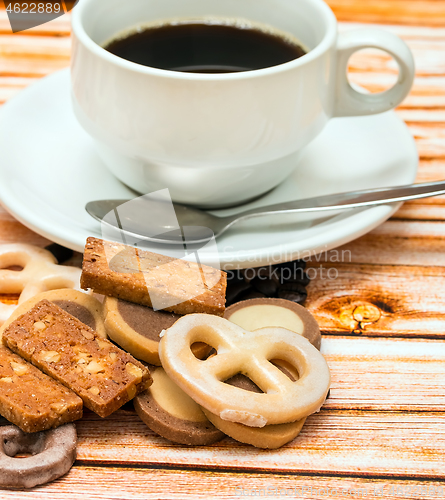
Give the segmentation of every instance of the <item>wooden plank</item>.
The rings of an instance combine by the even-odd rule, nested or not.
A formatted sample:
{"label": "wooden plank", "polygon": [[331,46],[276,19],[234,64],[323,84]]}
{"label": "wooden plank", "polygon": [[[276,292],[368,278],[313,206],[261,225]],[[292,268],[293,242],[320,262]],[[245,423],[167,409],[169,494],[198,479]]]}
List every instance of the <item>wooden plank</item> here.
{"label": "wooden plank", "polygon": [[314,314],[323,330],[330,333],[354,333],[376,336],[393,336],[445,338],[445,304],[443,300],[445,293],[445,267],[375,265],[338,262],[328,262],[312,266],[310,273],[314,278],[308,288],[309,294],[306,306]]}
{"label": "wooden plank", "polygon": [[18,33],[13,35],[4,35],[0,37],[0,56],[12,58],[30,58],[41,57],[50,59],[61,57],[65,58],[70,57],[71,47],[71,37],[40,36],[36,39]]}
{"label": "wooden plank", "polygon": [[445,133],[442,123],[427,123],[425,122],[421,123],[417,122],[409,125],[410,130],[415,139],[420,158],[424,160],[435,160],[439,159],[443,160],[445,157]]}
{"label": "wooden plank", "polygon": [[[28,31],[17,34],[4,34],[0,36],[0,76],[15,77],[41,77],[63,68],[69,66],[71,47],[71,40],[69,36],[44,36],[32,37],[28,36]],[[0,19],[0,32],[1,30],[1,17]]]}
{"label": "wooden plank", "polygon": [[421,40],[432,41],[445,39],[445,29],[443,25],[435,26],[412,25],[396,24],[386,24],[382,26],[381,23],[365,23],[353,20],[345,22],[340,20],[338,24],[340,32],[349,29],[359,29],[364,26],[374,28],[390,31],[406,40]]}
{"label": "wooden plank", "polygon": [[420,204],[422,203],[411,204],[411,203],[403,206],[393,217],[398,219],[425,220],[445,220],[445,208],[443,205],[437,206],[439,205]]}
{"label": "wooden plank", "polygon": [[[330,395],[323,408],[327,410],[346,410],[415,411],[445,411],[445,344],[441,341],[410,340],[404,339],[333,337],[325,336],[322,343],[322,352],[330,367],[332,380]],[[359,308],[355,314],[360,314]]]}
{"label": "wooden plank", "polygon": [[432,0],[370,0],[365,2],[354,0],[327,0],[327,2],[333,10],[338,19],[342,21],[350,21],[368,23],[417,25],[424,26],[443,26],[445,23],[445,7],[443,2]]}
{"label": "wooden plank", "polygon": [[[445,220],[445,196],[436,196],[412,201],[404,203],[400,209],[392,216],[392,219],[415,220],[440,221]],[[445,178],[445,161],[441,158],[437,156],[429,159],[421,159],[419,163],[419,168],[416,182],[426,182],[443,181]],[[421,150],[420,140],[416,138],[418,149]],[[443,149],[445,158],[445,142]],[[432,147],[428,145],[428,150]]]}
{"label": "wooden plank", "polygon": [[148,469],[144,468],[88,467],[76,466],[62,479],[30,491],[1,491],[2,498],[17,500],[48,498],[64,500],[76,500],[80,498],[112,500],[148,500],[167,499],[171,500],[196,499],[227,499],[253,497],[318,499],[323,498],[375,498],[415,500],[433,500],[442,497],[443,483],[433,481],[372,479],[348,477],[331,477],[300,475],[266,474],[251,473],[247,476],[243,473],[230,472]]}
{"label": "wooden plank", "polygon": [[[441,76],[445,75],[445,64],[442,57],[445,47],[445,38],[438,41],[406,40],[413,53],[416,64],[416,74],[418,77]],[[398,71],[397,63],[385,52],[374,49],[367,49],[356,53],[351,57],[349,67],[350,72],[364,73],[370,71],[386,74],[397,75]],[[396,79],[394,78],[394,84]]]}
{"label": "wooden plank", "polygon": [[124,463],[130,465],[149,466],[158,465],[163,467],[212,468],[251,471],[263,470],[299,473],[371,476],[401,477],[409,475],[434,479],[445,478],[445,466],[442,459],[445,449],[445,421],[443,413],[416,413],[345,411],[323,411],[308,418],[299,438],[279,450],[271,451],[260,450],[237,443],[229,438],[209,447],[187,447],[175,445],[156,435],[145,426],[135,413],[121,410],[104,420],[90,413],[77,423],[79,440],[78,449],[78,460],[87,465],[108,464],[112,465]]}
{"label": "wooden plank", "polygon": [[28,59],[26,58],[15,58],[1,57],[0,55],[0,76],[15,76],[33,78],[46,76],[56,71],[69,67],[70,62],[69,57],[52,58],[38,57]]}
{"label": "wooden plank", "polygon": [[[412,201],[404,203],[400,209],[392,216],[392,219],[416,220],[441,221],[445,220],[445,196],[436,196]],[[436,156],[431,159],[424,159],[420,160],[418,174],[415,182],[426,182],[443,181],[445,178],[445,160]],[[445,158],[445,135],[444,138],[444,145],[443,149]],[[417,145],[420,150],[419,140],[417,138]]]}
{"label": "wooden plank", "polygon": [[0,206],[0,244],[13,243],[24,243],[31,244],[43,247],[51,243],[50,241],[27,228],[16,220],[16,219],[9,214]]}
{"label": "wooden plank", "polygon": [[[440,158],[435,158],[428,160],[420,160],[419,164],[419,168],[416,180],[418,182],[430,182],[442,180],[445,178],[445,161]],[[427,198],[423,200],[417,200],[417,202],[425,203],[432,200],[436,202],[440,202],[441,197],[437,197],[433,198]]]}
{"label": "wooden plank", "polygon": [[439,130],[443,130],[443,127],[445,123],[445,109],[437,108],[439,109],[430,109],[426,110],[420,109],[408,109],[399,109],[397,113],[403,120],[409,124],[425,124],[438,125]]}
{"label": "wooden plank", "polygon": [[19,295],[17,294],[0,294],[0,302],[6,304],[12,304],[16,305],[18,303]]}
{"label": "wooden plank", "polygon": [[354,241],[330,251],[322,253],[310,260],[308,266],[316,268],[318,263],[333,263],[340,262],[345,263],[414,266],[445,266],[445,225],[441,222],[422,222],[390,220],[366,235]]}

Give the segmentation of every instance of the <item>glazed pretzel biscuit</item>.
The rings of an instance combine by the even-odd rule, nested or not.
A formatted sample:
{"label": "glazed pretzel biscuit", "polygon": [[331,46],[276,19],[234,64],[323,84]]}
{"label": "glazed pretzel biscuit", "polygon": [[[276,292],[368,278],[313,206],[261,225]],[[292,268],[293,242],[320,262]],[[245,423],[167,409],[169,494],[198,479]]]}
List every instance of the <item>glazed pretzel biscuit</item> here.
{"label": "glazed pretzel biscuit", "polygon": [[52,290],[40,293],[32,297],[18,306],[0,328],[0,340],[3,333],[11,323],[34,307],[40,301],[45,299],[55,304],[94,330],[101,338],[107,338],[103,318],[103,306],[94,296],[72,289],[62,289],[58,290]]}
{"label": "glazed pretzel biscuit", "polygon": [[[80,290],[80,280],[81,270],[73,267],[58,265],[56,259],[51,252],[32,245],[22,244],[9,244],[0,246],[0,293],[14,293],[21,294],[18,303],[20,304],[37,294],[44,291],[60,288],[75,288]],[[5,322],[18,306],[15,305],[0,304],[0,325]],[[14,271],[6,268],[17,266],[24,268],[20,271]]]}
{"label": "glazed pretzel biscuit", "polygon": [[[249,444],[258,448],[267,449],[276,449],[291,441],[298,436],[304,424],[305,419],[289,423],[270,425],[261,428],[249,427],[245,425],[224,420],[201,407],[201,409],[206,416],[213,424],[218,429],[234,439],[242,443]],[[247,391],[261,393],[261,390],[248,378],[239,374],[226,381],[226,383]],[[276,360],[274,363],[288,378],[294,381],[298,379],[298,375],[292,367],[281,360]]]}
{"label": "glazed pretzel biscuit", "polygon": [[[76,458],[77,435],[75,426],[71,424],[66,424],[56,429],[30,434],[26,434],[14,425],[0,427],[0,487],[13,489],[24,488],[31,488],[54,480],[62,476],[70,470]],[[19,453],[27,453],[31,456],[24,458],[14,458]]]}
{"label": "glazed pretzel biscuit", "polygon": [[[224,319],[212,315],[194,314],[182,317],[166,332],[160,343],[159,353],[162,365],[171,379],[199,404],[222,419],[254,427],[292,422],[299,420],[319,410],[325,400],[330,384],[330,373],[326,362],[318,350],[304,337],[282,328],[263,328],[251,333]],[[250,393],[224,383],[227,379],[239,373],[245,374],[262,390],[262,394]],[[189,347],[195,342],[204,342],[216,348],[217,355],[203,361],[196,359]],[[281,358],[297,368],[299,379],[293,382],[269,361]]]}

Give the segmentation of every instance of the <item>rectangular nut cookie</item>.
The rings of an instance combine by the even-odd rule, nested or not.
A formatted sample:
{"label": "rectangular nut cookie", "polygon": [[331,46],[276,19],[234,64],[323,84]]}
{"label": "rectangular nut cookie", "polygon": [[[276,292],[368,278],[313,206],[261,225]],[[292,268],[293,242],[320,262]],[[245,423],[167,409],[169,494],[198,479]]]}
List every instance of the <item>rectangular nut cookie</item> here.
{"label": "rectangular nut cookie", "polygon": [[[227,281],[225,272],[208,266],[199,266],[195,263],[173,258],[142,250],[118,243],[114,243],[91,237],[86,242],[81,279],[81,288],[90,289],[97,293],[122,299],[127,301],[176,313],[182,315],[193,313],[204,313],[223,316],[225,309],[225,297]],[[214,285],[210,288],[206,283]],[[166,304],[159,307],[156,304]]]}
{"label": "rectangular nut cookie", "polygon": [[3,341],[9,348],[76,393],[83,401],[86,407],[103,417],[108,416],[145,389],[152,383],[148,369],[129,354],[120,349],[110,342],[98,336],[96,332],[54,304],[46,300],[42,300],[36,306],[9,325],[3,334]]}
{"label": "rectangular nut cookie", "polygon": [[83,413],[83,404],[81,399],[73,392],[43,373],[37,368],[9,350],[5,347],[0,347],[0,414],[25,432],[30,433],[44,431],[81,418]]}

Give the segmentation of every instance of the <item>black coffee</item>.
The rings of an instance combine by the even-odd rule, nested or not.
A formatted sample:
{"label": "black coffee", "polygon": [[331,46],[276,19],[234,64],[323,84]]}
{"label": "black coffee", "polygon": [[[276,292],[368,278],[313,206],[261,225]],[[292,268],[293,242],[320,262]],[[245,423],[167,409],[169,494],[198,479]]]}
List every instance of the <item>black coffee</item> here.
{"label": "black coffee", "polygon": [[166,25],[147,28],[111,42],[105,47],[109,52],[135,63],[161,69],[184,72],[203,73],[225,73],[247,71],[271,67],[297,59],[306,53],[301,46],[280,36],[255,28],[244,28],[229,25],[197,23]]}

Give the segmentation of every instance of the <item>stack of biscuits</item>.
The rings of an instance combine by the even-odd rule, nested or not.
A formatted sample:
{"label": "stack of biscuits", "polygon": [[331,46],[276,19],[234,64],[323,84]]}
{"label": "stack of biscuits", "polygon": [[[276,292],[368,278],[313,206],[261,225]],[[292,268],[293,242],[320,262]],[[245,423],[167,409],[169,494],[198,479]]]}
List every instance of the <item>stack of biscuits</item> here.
{"label": "stack of biscuits", "polygon": [[86,244],[80,286],[103,297],[99,299],[75,290],[59,290],[42,293],[23,303],[0,329],[4,345],[0,350],[0,414],[26,432],[47,430],[81,418],[83,405],[105,418],[131,399],[140,418],[155,432],[173,442],[190,445],[209,445],[228,435],[241,442],[264,448],[277,448],[298,436],[307,416],[320,408],[329,390],[329,370],[319,350],[321,338],[317,323],[306,309],[291,301],[263,298],[244,301],[225,309],[226,274],[216,269],[89,237]]}
{"label": "stack of biscuits", "polygon": [[[89,238],[85,250],[81,282],[83,287],[106,296],[104,303],[104,318],[106,331],[111,339],[149,367],[153,382],[149,389],[134,398],[134,406],[139,416],[154,432],[174,442],[190,445],[209,445],[228,435],[241,442],[264,448],[277,448],[297,437],[307,415],[319,409],[329,391],[329,371],[319,351],[321,340],[318,324],[306,309],[288,300],[263,298],[244,301],[225,308],[226,274],[219,270],[157,255],[120,244]],[[321,366],[318,381],[319,392],[313,407],[294,413],[298,418],[286,417],[276,424],[253,427],[232,419],[220,418],[224,411],[215,412],[215,407],[207,404],[207,398],[196,392],[198,383],[183,383],[184,369],[173,366],[179,358],[187,359],[186,368],[190,369],[196,362],[199,366],[214,362],[213,358],[221,354],[221,348],[212,342],[197,338],[184,347],[183,352],[170,355],[167,348],[169,338],[176,331],[181,338],[187,335],[188,322],[199,317],[209,329],[215,320],[228,330],[235,325],[247,332],[267,327],[286,329],[287,335],[300,341]],[[248,393],[261,394],[260,398],[267,398],[268,394],[250,376],[246,367],[238,366],[233,374],[217,381],[220,385],[216,392],[223,394],[230,386],[242,399]],[[272,367],[297,386],[302,374],[296,358],[287,359],[284,352],[282,358],[270,359]],[[172,303],[161,310],[153,310],[153,296],[159,303]],[[278,333],[271,331],[268,343],[273,344],[273,337]],[[226,409],[222,400],[220,408]]]}

